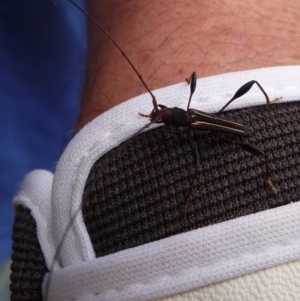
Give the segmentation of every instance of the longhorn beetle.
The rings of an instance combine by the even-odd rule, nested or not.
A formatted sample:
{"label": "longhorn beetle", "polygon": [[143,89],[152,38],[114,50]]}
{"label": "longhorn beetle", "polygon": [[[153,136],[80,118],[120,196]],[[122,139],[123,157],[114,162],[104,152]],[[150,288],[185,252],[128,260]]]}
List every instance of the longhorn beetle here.
{"label": "longhorn beetle", "polygon": [[[234,95],[223,107],[220,111],[213,115],[190,108],[191,99],[196,88],[197,79],[196,72],[193,72],[189,79],[185,79],[190,85],[190,94],[186,111],[178,107],[171,108],[158,104],[156,98],[136,68],[114,39],[110,35],[101,25],[84,10],[71,0],[68,0],[82,12],[95,24],[97,25],[119,50],[137,75],[146,89],[150,94],[152,98],[153,108],[152,112],[148,116],[147,114],[139,113],[140,116],[149,118],[150,122],[140,129],[132,138],[136,136],[153,123],[161,123],[176,127],[187,127],[190,131],[210,133],[220,139],[239,146],[246,151],[258,156],[264,157],[265,163],[265,181],[275,196],[277,196],[278,192],[274,185],[272,184],[270,176],[268,160],[267,156],[261,149],[256,146],[234,140],[230,137],[226,136],[226,134],[243,137],[248,137],[252,135],[251,130],[242,124],[221,118],[219,116],[233,101],[247,93],[255,83],[264,95],[268,105],[271,103],[267,94],[259,83],[254,80],[248,82],[238,89]],[[190,189],[184,203],[183,211],[184,215],[187,212],[189,199],[191,194],[194,181],[197,173],[196,172],[190,184]],[[197,166],[199,166],[199,161],[197,157],[197,151],[195,143],[190,138],[189,140],[195,149],[197,161]]]}

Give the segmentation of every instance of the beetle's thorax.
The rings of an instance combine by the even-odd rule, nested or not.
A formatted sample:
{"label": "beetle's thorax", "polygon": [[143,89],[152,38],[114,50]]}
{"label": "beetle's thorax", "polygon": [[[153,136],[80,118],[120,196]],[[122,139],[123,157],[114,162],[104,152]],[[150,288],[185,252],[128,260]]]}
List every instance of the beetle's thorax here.
{"label": "beetle's thorax", "polygon": [[154,109],[150,115],[150,121],[151,121],[155,123],[163,123],[167,125],[171,125],[179,127],[180,126],[188,126],[190,121],[190,118],[188,113],[184,110],[176,107],[172,108],[169,108],[165,107],[161,109]]}

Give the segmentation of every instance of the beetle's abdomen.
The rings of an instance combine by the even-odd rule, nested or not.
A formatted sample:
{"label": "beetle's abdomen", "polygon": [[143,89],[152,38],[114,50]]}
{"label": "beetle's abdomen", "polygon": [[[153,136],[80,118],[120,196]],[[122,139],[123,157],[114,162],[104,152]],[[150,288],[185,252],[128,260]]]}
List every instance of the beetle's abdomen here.
{"label": "beetle's abdomen", "polygon": [[208,132],[217,132],[226,134],[230,134],[247,137],[252,135],[251,130],[245,126],[243,124],[222,118],[212,115],[197,110],[191,109],[189,110],[190,118],[190,126],[189,124],[190,129],[197,131]]}

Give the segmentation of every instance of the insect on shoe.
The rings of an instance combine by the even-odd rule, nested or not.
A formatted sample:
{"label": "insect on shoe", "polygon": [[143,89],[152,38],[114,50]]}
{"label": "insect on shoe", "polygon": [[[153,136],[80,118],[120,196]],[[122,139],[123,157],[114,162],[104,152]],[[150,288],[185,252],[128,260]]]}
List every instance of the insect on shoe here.
{"label": "insect on shoe", "polygon": [[[60,158],[54,174],[44,170],[36,170],[26,176],[13,202],[16,214],[14,227],[11,284],[12,300],[79,300],[84,301],[181,300],[298,300],[300,292],[300,104],[299,65],[232,73],[200,79],[190,107],[211,114],[218,112],[240,86],[254,78],[262,85],[272,99],[282,97],[281,101],[265,106],[264,96],[257,87],[233,103],[221,116],[248,126],[253,134],[249,137],[234,138],[235,143],[227,143],[231,138],[206,133],[198,134],[189,130],[154,124],[147,128],[151,130],[132,137],[148,122],[137,113],[150,114],[153,109],[148,93],[130,100],[101,115],[87,125],[73,138]],[[188,83],[183,83],[155,91],[156,99],[168,107],[186,108],[189,94]],[[268,170],[272,183],[278,192],[276,197],[266,182],[265,157],[249,152],[241,144],[257,146],[268,158]]]}

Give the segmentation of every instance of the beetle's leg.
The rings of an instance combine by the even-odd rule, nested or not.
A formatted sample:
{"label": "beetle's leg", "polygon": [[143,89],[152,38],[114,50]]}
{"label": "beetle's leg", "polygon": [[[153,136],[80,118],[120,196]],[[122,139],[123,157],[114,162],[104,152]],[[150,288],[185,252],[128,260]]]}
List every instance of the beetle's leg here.
{"label": "beetle's leg", "polygon": [[245,150],[246,151],[258,156],[262,156],[264,157],[265,165],[265,181],[268,185],[272,192],[277,198],[278,195],[278,191],[271,181],[271,178],[269,168],[268,156],[258,147],[247,143],[243,143],[230,138],[226,136],[221,136],[217,134],[213,134],[220,139],[239,146]]}
{"label": "beetle's leg", "polygon": [[197,77],[196,72],[193,72],[188,80],[188,78],[186,78],[186,80],[190,86],[190,95],[187,107],[187,112],[189,109],[192,96],[195,91],[197,83]]}
{"label": "beetle's leg", "polygon": [[267,94],[261,85],[257,81],[253,80],[248,82],[238,89],[236,93],[234,95],[223,107],[216,115],[218,116],[236,99],[242,96],[248,92],[252,87],[255,83],[264,95],[266,100],[266,103],[269,104],[278,100],[282,98],[277,98],[274,100],[270,101],[270,100]]}
{"label": "beetle's leg", "polygon": [[147,115],[142,113],[138,113],[139,116],[149,118],[150,116],[151,115]]}
{"label": "beetle's leg", "polygon": [[150,161],[155,157],[163,145],[165,145],[165,142],[173,136],[177,128],[173,127],[172,130],[171,134],[169,134],[165,139],[164,137],[163,143],[160,143],[158,147],[157,147],[153,153],[146,157],[141,161],[141,164],[148,164],[149,162]]}
{"label": "beetle's leg", "polygon": [[190,75],[190,77],[189,78],[185,78],[185,80],[189,85],[191,81],[191,79],[192,77],[194,72]]}
{"label": "beetle's leg", "polygon": [[195,172],[193,176],[189,186],[190,186],[189,191],[185,198],[184,203],[184,205],[182,211],[184,215],[186,215],[188,208],[189,203],[191,194],[192,194],[193,186],[197,176],[198,176],[199,172],[199,168],[200,164],[199,155],[197,145],[195,141],[191,136],[191,131],[188,131],[188,139],[191,146],[193,147],[196,160]]}

